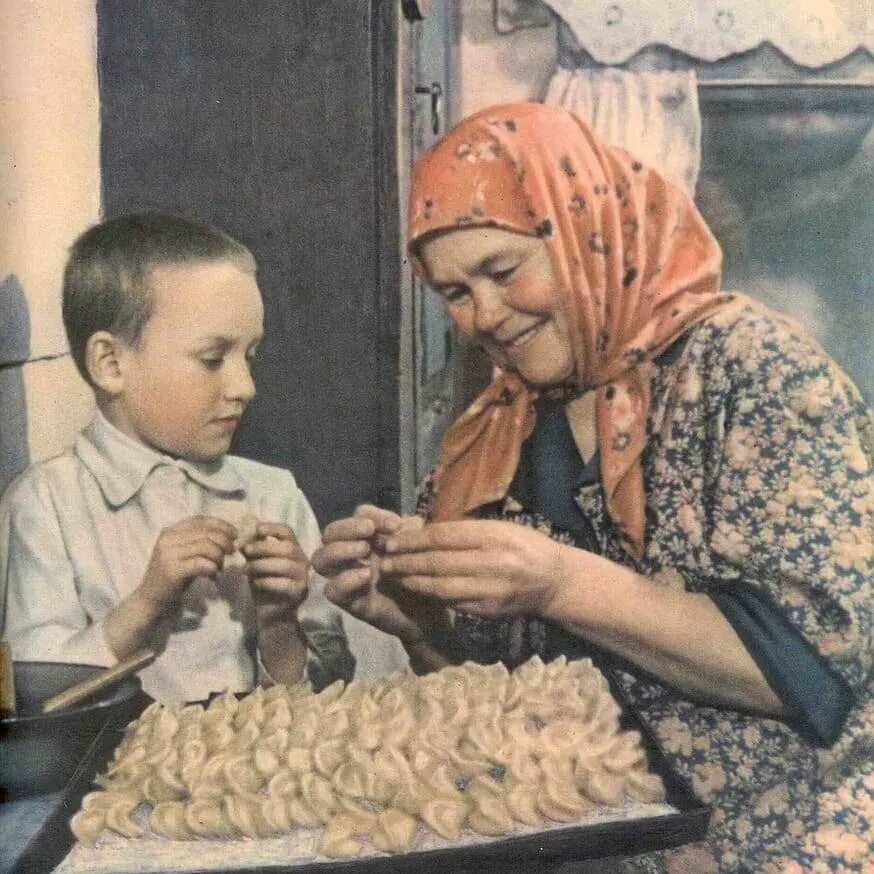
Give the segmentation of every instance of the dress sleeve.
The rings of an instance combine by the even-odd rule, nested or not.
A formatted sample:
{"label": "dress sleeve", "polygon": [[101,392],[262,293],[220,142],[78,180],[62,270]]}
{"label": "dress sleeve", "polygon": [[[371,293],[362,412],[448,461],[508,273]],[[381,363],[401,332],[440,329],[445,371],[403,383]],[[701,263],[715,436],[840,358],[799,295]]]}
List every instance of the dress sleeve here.
{"label": "dress sleeve", "polygon": [[92,621],[80,602],[72,565],[68,557],[53,501],[47,485],[31,472],[8,488],[0,510],[0,588],[5,589],[4,638],[10,645],[14,659],[25,661],[55,661],[108,666],[115,664],[117,660],[106,642],[102,621]]}
{"label": "dress sleeve", "polygon": [[731,333],[726,352],[732,390],[718,418],[714,443],[720,447],[708,510],[713,577],[720,582],[709,592],[785,704],[796,727],[813,741],[826,745],[833,743],[871,668],[871,630],[872,488],[869,434],[870,418],[854,387],[813,341],[776,320],[760,319]]}
{"label": "dress sleeve", "polygon": [[829,746],[837,740],[854,699],[848,685],[786,619],[781,609],[770,601],[759,588],[737,581],[732,587],[712,589],[710,596],[730,623],[772,688],[784,703],[797,730],[815,744]]}

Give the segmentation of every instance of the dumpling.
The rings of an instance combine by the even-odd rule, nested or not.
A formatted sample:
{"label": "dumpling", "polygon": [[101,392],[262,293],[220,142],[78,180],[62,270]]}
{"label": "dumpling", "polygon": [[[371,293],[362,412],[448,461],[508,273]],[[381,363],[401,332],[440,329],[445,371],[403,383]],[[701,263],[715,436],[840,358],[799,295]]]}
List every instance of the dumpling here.
{"label": "dumpling", "polygon": [[237,728],[228,747],[235,750],[244,751],[251,749],[261,736],[261,730],[259,724],[253,719],[249,719]]}
{"label": "dumpling", "polygon": [[363,696],[367,691],[368,685],[364,680],[353,680],[347,683],[342,695],[335,703],[344,708],[347,712],[357,710],[359,704]]}
{"label": "dumpling", "polygon": [[145,778],[142,788],[143,797],[150,803],[154,805],[165,802],[176,801],[183,797],[187,792],[186,787],[177,781],[178,787],[169,785],[156,775],[153,775]]}
{"label": "dumpling", "polygon": [[191,799],[201,801],[213,801],[220,802],[228,790],[223,780],[200,778],[189,786],[189,794]]}
{"label": "dumpling", "polygon": [[351,799],[368,797],[367,773],[360,765],[353,761],[347,760],[337,768],[332,777],[332,785],[338,794]]}
{"label": "dumpling", "polygon": [[287,808],[289,817],[295,825],[306,828],[314,828],[322,825],[322,820],[307,802],[301,797],[292,797],[287,800]]}
{"label": "dumpling", "polygon": [[514,830],[514,818],[505,801],[487,788],[479,781],[474,781],[468,791],[473,805],[467,821],[470,828],[481,834],[490,835],[502,835]]}
{"label": "dumpling", "polygon": [[205,741],[201,739],[191,739],[181,744],[179,758],[179,772],[184,783],[189,784],[201,772],[208,755],[208,749]]}
{"label": "dumpling", "polygon": [[457,840],[460,835],[470,809],[469,803],[463,799],[431,798],[423,804],[419,813],[421,819],[433,832],[451,841]]}
{"label": "dumpling", "polygon": [[509,743],[501,753],[508,772],[514,780],[527,784],[533,784],[539,781],[540,775],[540,768],[526,749]]}
{"label": "dumpling", "polygon": [[514,672],[521,684],[529,689],[541,686],[546,672],[545,665],[539,656],[535,655],[526,662],[518,667]]}
{"label": "dumpling", "polygon": [[371,836],[377,828],[377,813],[353,801],[339,798],[340,815],[348,818],[351,829],[351,834],[355,836]]}
{"label": "dumpling", "polygon": [[143,832],[142,828],[131,818],[133,807],[127,801],[121,800],[108,808],[105,813],[105,826],[127,838],[133,838],[140,837]]}
{"label": "dumpling", "polygon": [[255,770],[264,778],[269,778],[277,774],[284,764],[280,759],[278,755],[264,743],[259,743],[254,748],[252,754],[252,759]]}
{"label": "dumpling", "polygon": [[576,784],[583,795],[595,803],[610,806],[620,806],[625,792],[625,777],[599,769],[589,769],[578,764],[575,769]]}
{"label": "dumpling", "polygon": [[480,707],[474,712],[465,732],[465,736],[474,749],[488,758],[493,756],[504,746],[504,737],[500,722],[501,712],[495,705],[487,707]]}
{"label": "dumpling", "polygon": [[369,800],[379,803],[386,803],[390,801],[396,793],[396,784],[389,780],[385,775],[374,770],[365,771],[365,797]]}
{"label": "dumpling", "polygon": [[433,795],[433,791],[418,777],[410,774],[399,786],[392,800],[393,805],[411,815],[416,816],[420,815],[422,808]]}
{"label": "dumpling", "polygon": [[355,726],[354,739],[355,744],[365,750],[372,750],[376,749],[381,745],[383,736],[383,727],[378,717],[370,719],[361,718]]}
{"label": "dumpling", "polygon": [[233,551],[224,558],[222,570],[227,571],[240,570],[246,567],[247,559],[241,550],[256,539],[259,521],[257,517],[248,512],[242,512],[232,523],[236,528],[238,533],[233,543]]}
{"label": "dumpling", "polygon": [[625,791],[630,799],[645,803],[654,803],[664,801],[666,793],[662,779],[656,774],[639,769],[634,769],[625,776]]}
{"label": "dumpling", "polygon": [[158,746],[162,745],[166,742],[172,740],[179,726],[179,719],[169,707],[164,707],[158,713],[152,725],[150,737],[150,741]]}
{"label": "dumpling", "polygon": [[538,810],[538,785],[531,785],[517,784],[504,796],[508,808],[517,821],[530,826],[540,826],[543,820]]}
{"label": "dumpling", "polygon": [[407,743],[416,726],[415,718],[407,705],[399,708],[383,723],[381,730],[382,737],[390,739],[392,744],[402,746]]}
{"label": "dumpling", "polygon": [[350,722],[349,713],[344,709],[336,709],[329,713],[325,713],[320,723],[319,732],[319,737],[326,740],[343,737],[349,733],[350,729]]}
{"label": "dumpling", "polygon": [[564,718],[553,721],[542,730],[540,737],[541,743],[547,748],[565,754],[581,749],[585,743],[586,733],[584,726],[578,721]]}
{"label": "dumpling", "polygon": [[293,826],[292,820],[288,808],[288,798],[281,795],[269,796],[261,803],[261,814],[268,827],[271,834],[282,834],[290,832]]}
{"label": "dumpling", "polygon": [[338,858],[356,856],[360,852],[361,844],[351,838],[354,831],[354,824],[349,817],[338,815],[330,820],[325,826],[320,840],[319,849],[320,853],[331,858]]}
{"label": "dumpling", "polygon": [[153,808],[149,821],[152,831],[171,840],[188,840],[194,835],[186,821],[186,809],[183,803],[176,801],[171,801],[158,804]]}
{"label": "dumpling", "polygon": [[377,819],[378,827],[372,836],[373,844],[379,849],[385,852],[402,852],[409,849],[415,837],[418,826],[416,819],[401,810],[389,808],[378,814]]}
{"label": "dumpling", "polygon": [[298,717],[296,716],[289,729],[290,738],[289,741],[290,746],[309,747],[316,741],[319,723],[318,714],[312,710]]}
{"label": "dumpling", "polygon": [[262,743],[280,757],[284,757],[289,747],[290,736],[289,731],[285,728],[279,728],[272,731],[268,732],[265,725],[262,735]]}
{"label": "dumpling", "polygon": [[326,823],[339,811],[339,805],[331,784],[323,776],[313,773],[300,776],[300,791],[301,797],[312,811],[318,816],[321,821]]}
{"label": "dumpling", "polygon": [[250,756],[244,752],[226,758],[222,772],[227,786],[230,791],[236,793],[253,794],[258,792],[264,784],[264,778],[255,767]]}
{"label": "dumpling", "polygon": [[207,749],[210,755],[220,753],[230,748],[234,741],[235,733],[231,724],[225,721],[222,721],[204,732],[204,739],[206,743]]}
{"label": "dumpling", "polygon": [[269,836],[270,828],[261,811],[261,804],[256,800],[246,799],[230,793],[223,798],[223,809],[225,817],[232,827],[241,834],[252,839]]}
{"label": "dumpling", "polygon": [[424,779],[428,780],[428,776],[438,765],[440,758],[426,751],[413,746],[410,758],[410,763],[413,771]]}
{"label": "dumpling", "polygon": [[271,735],[281,729],[287,729],[292,723],[291,709],[288,703],[285,699],[279,699],[266,704],[264,708],[264,720],[262,724],[262,734],[267,735]]}
{"label": "dumpling", "polygon": [[436,764],[428,773],[420,773],[425,782],[433,789],[436,794],[449,797],[456,795],[459,791],[459,782],[465,777],[458,770],[447,764]]}
{"label": "dumpling", "polygon": [[610,749],[602,756],[602,764],[605,769],[616,774],[623,774],[642,763],[646,755],[641,745],[641,735],[635,731],[626,731],[618,735]]}
{"label": "dumpling", "polygon": [[447,751],[451,763],[462,773],[475,774],[484,772],[492,765],[489,757],[474,747],[467,741],[462,741],[453,749]]}
{"label": "dumpling", "polygon": [[323,777],[330,778],[341,764],[349,759],[346,753],[347,740],[340,738],[334,738],[317,744],[313,747],[312,758],[315,768]]}
{"label": "dumpling", "polygon": [[592,803],[578,793],[574,787],[554,780],[547,779],[538,789],[537,800],[538,809],[546,818],[561,822],[571,822],[577,820],[586,811],[591,809]]}
{"label": "dumpling", "polygon": [[83,809],[77,812],[70,821],[70,829],[79,842],[87,846],[94,846],[105,827],[106,811],[101,808],[93,808],[89,810]]}
{"label": "dumpling", "polygon": [[110,775],[99,776],[95,781],[98,785],[115,792],[122,792],[128,790],[139,791],[144,781],[152,772],[151,767],[144,762],[133,762],[129,764],[122,762]]}
{"label": "dumpling", "polygon": [[294,796],[298,793],[299,785],[295,776],[289,770],[281,770],[270,779],[267,785],[267,793],[268,797],[277,797],[288,798]]}
{"label": "dumpling", "polygon": [[128,804],[131,810],[135,808],[142,799],[141,793],[134,792],[94,791],[85,795],[82,800],[81,805],[81,810],[100,810],[105,811],[118,804]]}
{"label": "dumpling", "polygon": [[372,757],[372,766],[373,772],[393,787],[397,787],[412,779],[414,775],[411,767],[401,752],[389,746],[375,751]]}
{"label": "dumpling", "polygon": [[313,770],[313,764],[311,751],[308,747],[298,746],[290,746],[286,753],[286,764],[291,773],[298,775],[309,773]]}

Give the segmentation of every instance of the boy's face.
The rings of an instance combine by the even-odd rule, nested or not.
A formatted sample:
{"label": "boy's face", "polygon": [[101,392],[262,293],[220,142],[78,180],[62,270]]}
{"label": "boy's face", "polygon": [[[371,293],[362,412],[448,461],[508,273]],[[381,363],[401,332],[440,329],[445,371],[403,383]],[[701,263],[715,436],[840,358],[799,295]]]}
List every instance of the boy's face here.
{"label": "boy's face", "polygon": [[142,333],[139,348],[124,346],[120,356],[124,383],[114,409],[113,423],[128,435],[170,455],[201,461],[213,460],[226,453],[244,410],[256,393],[249,366],[263,334],[263,305],[255,277],[230,261],[157,266],[148,277],[152,297],[152,314]]}

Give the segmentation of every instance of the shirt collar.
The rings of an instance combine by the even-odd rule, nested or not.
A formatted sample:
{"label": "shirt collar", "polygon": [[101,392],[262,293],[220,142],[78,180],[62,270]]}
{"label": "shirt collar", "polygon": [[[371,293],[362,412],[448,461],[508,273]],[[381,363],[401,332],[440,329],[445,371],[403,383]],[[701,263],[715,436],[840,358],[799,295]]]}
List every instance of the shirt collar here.
{"label": "shirt collar", "polygon": [[74,451],[95,478],[107,502],[117,509],[137,494],[153,470],[167,464],[183,471],[187,477],[205,488],[221,494],[245,494],[246,488],[244,481],[224,457],[210,463],[200,463],[175,458],[157,451],[123,433],[111,424],[98,409],[90,423],[77,437]]}

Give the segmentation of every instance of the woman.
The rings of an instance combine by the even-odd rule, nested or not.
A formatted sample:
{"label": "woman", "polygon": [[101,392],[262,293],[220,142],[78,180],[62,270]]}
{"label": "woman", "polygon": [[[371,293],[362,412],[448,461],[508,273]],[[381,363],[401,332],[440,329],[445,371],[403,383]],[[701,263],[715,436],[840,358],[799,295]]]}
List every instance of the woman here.
{"label": "woman", "polygon": [[[628,697],[655,730],[671,760],[714,811],[707,843],[667,854],[667,871],[859,871],[871,849],[872,806],[871,609],[871,421],[854,386],[803,331],[749,300],[719,292],[721,251],[687,196],[621,150],[602,144],[582,122],[565,111],[534,103],[490,108],[462,122],[417,162],[411,195],[409,245],[415,268],[443,298],[461,334],[481,346],[496,367],[492,383],[447,433],[439,462],[423,493],[420,520],[404,519],[369,505],[329,526],[313,563],[328,579],[327,595],[350,612],[400,637],[419,670],[466,658],[517,663],[533,655],[590,655],[617,677]],[[665,859],[643,857],[635,862],[645,870],[663,870]]]}

